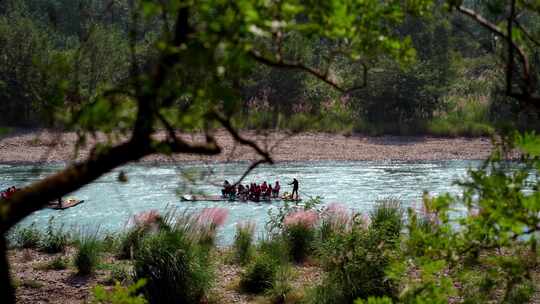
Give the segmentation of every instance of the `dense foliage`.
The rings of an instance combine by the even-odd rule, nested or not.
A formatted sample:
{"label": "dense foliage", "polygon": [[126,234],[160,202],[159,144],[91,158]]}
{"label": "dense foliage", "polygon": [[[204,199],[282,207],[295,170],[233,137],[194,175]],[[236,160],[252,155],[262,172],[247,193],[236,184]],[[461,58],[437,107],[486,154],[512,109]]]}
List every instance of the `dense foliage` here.
{"label": "dense foliage", "polygon": [[[502,72],[496,61],[503,47],[490,32],[474,27],[474,22],[462,16],[448,13],[445,5],[422,3],[405,5],[403,11],[390,5],[342,6],[349,11],[374,12],[355,30],[344,30],[354,21],[341,14],[339,1],[332,10],[312,12],[313,24],[293,16],[303,9],[301,5],[293,4],[272,8],[267,12],[250,1],[237,6],[217,5],[211,10],[204,6],[192,22],[194,27],[202,26],[209,30],[198,42],[213,44],[221,49],[221,54],[189,53],[193,58],[190,68],[178,69],[176,81],[183,82],[185,91],[174,104],[184,105],[200,84],[206,90],[210,81],[221,90],[220,98],[235,100],[227,110],[238,114],[235,124],[242,128],[279,128],[292,129],[307,128],[326,131],[358,131],[372,134],[429,132],[438,135],[490,135],[494,130],[489,126],[516,121],[515,126],[528,129],[537,127],[533,116],[523,113],[514,101],[501,97],[503,82],[491,75]],[[133,119],[128,100],[133,69],[143,69],[154,61],[170,17],[157,14],[173,7],[176,0],[164,6],[145,1],[134,3],[127,1],[87,1],[74,5],[69,1],[26,0],[22,1],[6,1],[0,5],[0,73],[0,95],[4,101],[1,109],[2,125],[65,126],[80,125],[84,128],[121,129]],[[470,1],[473,7],[495,22],[499,22],[496,5],[484,7],[480,2]],[[238,52],[245,46],[261,56],[262,63],[247,63]],[[528,35],[536,33],[537,15],[524,14],[522,22],[529,28]],[[221,9],[225,11],[244,10],[236,19],[226,14],[207,25],[205,18],[214,18]],[[323,39],[316,35],[329,20],[343,20],[332,24],[334,28],[322,33],[334,39]],[[199,70],[205,64],[213,65],[218,75],[209,77]],[[223,28],[221,23],[236,26],[246,22],[242,31],[235,34]],[[188,123],[183,117],[175,126],[201,129],[204,125]],[[113,92],[119,94],[112,104],[100,98]],[[487,115],[468,115],[470,107],[481,108]],[[172,107],[165,116],[169,119],[180,114]],[[281,16],[270,25],[262,21],[275,15]],[[305,67],[320,74],[297,72]],[[379,17],[386,19],[387,23],[371,22]],[[103,117],[118,119],[113,125]],[[457,119],[452,117],[460,111],[465,112]],[[195,115],[202,109],[194,110],[188,114]],[[210,90],[205,98],[213,99]],[[347,87],[357,89],[343,92]],[[517,34],[516,39],[526,40]]]}

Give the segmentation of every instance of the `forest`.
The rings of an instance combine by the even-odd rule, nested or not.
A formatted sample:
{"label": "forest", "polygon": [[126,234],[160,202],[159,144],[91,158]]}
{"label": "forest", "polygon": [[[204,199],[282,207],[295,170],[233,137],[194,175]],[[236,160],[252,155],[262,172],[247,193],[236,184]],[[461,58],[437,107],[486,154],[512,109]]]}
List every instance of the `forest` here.
{"label": "forest", "polygon": [[425,303],[538,303],[540,299],[539,240],[540,234],[540,83],[540,2],[534,0],[81,0],[5,0],[0,2],[0,279],[0,303],[284,303],[420,304]]}
{"label": "forest", "polygon": [[[351,61],[349,55],[340,52],[340,44],[347,43],[322,37],[310,36],[291,31],[280,37],[280,50],[284,56],[326,73],[330,82],[321,81],[313,74],[254,62],[252,67],[237,79],[221,78],[222,84],[237,100],[235,126],[245,129],[267,128],[292,129],[300,128],[329,132],[379,134],[429,134],[443,136],[491,136],[496,128],[512,127],[522,129],[538,128],[536,112],[524,111],[515,99],[505,97],[504,66],[501,60],[504,44],[499,37],[466,16],[452,11],[444,2],[434,3],[430,11],[398,17],[403,21],[389,29],[394,45],[385,46],[405,53],[382,55],[366,52],[360,60]],[[74,123],[72,115],[79,115],[113,88],[127,88],[133,61],[143,70],[157,57],[155,48],[168,21],[157,14],[152,14],[150,5],[142,13],[151,17],[138,16],[140,7],[132,1],[61,1],[26,0],[3,2],[0,7],[1,67],[0,92],[3,102],[0,112],[3,126],[46,127],[66,127]],[[519,22],[529,29],[516,36],[530,49],[530,65],[536,68],[539,60],[534,37],[526,36],[538,32],[538,20],[536,14],[523,14]],[[505,22],[499,6],[488,1],[468,1],[467,5],[496,24]],[[359,87],[346,93],[339,86]],[[191,125],[197,130],[203,126]]]}

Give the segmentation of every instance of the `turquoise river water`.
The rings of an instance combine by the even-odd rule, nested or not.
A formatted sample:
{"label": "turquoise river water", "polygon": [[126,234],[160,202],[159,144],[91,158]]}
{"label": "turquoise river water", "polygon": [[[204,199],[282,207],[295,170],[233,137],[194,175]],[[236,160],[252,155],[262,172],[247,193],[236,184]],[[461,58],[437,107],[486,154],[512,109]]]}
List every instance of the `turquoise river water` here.
{"label": "turquoise river water", "polygon": [[[85,231],[96,229],[103,231],[115,232],[125,228],[129,218],[142,211],[153,209],[165,211],[175,207],[180,212],[187,209],[194,211],[209,207],[226,207],[229,211],[228,220],[219,232],[219,243],[228,244],[232,241],[236,223],[248,220],[256,222],[258,231],[263,231],[269,209],[276,208],[280,203],[204,202],[182,202],[179,198],[179,193],[186,193],[190,191],[203,192],[207,194],[218,194],[220,184],[226,179],[232,181],[240,177],[249,164],[245,163],[230,163],[228,164],[201,164],[155,165],[135,164],[122,167],[75,192],[69,195],[86,200],[84,204],[62,211],[47,209],[37,211],[23,221],[20,225],[27,225],[33,222],[41,229],[45,228],[50,217],[54,216],[56,224],[63,224],[66,229]],[[405,206],[418,205],[424,189],[432,194],[449,193],[459,194],[459,188],[452,184],[454,180],[465,178],[467,169],[480,165],[479,161],[455,161],[420,162],[380,162],[360,161],[284,162],[271,166],[260,166],[246,178],[245,182],[255,181],[260,182],[265,180],[273,183],[277,178],[282,184],[282,191],[290,191],[290,186],[284,185],[296,177],[300,182],[300,193],[303,198],[310,196],[321,196],[324,204],[339,202],[356,211],[369,212],[377,199],[393,196],[401,199]],[[4,164],[0,164],[0,189],[15,185],[20,187],[63,168],[62,164],[40,166]],[[127,174],[128,183],[120,183],[117,178],[120,169]],[[197,182],[187,182],[194,177]]]}

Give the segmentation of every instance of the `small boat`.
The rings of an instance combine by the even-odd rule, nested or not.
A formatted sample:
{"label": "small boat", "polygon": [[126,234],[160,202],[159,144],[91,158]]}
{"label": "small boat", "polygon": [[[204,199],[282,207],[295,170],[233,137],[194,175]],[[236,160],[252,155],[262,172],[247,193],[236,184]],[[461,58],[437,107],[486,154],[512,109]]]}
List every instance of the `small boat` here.
{"label": "small boat", "polygon": [[56,202],[52,202],[47,205],[47,208],[58,210],[64,210],[69,208],[74,207],[85,202],[84,200],[80,200],[75,198],[69,198],[69,199],[62,201],[60,205]]}

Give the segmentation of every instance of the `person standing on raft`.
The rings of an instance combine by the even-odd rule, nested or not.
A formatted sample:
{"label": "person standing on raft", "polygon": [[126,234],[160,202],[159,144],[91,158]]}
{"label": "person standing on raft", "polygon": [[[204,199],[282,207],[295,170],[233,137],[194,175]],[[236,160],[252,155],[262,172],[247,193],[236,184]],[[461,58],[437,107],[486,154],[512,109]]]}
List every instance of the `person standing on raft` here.
{"label": "person standing on raft", "polygon": [[291,199],[294,199],[294,195],[296,192],[296,200],[300,199],[299,198],[298,191],[299,187],[299,183],[297,179],[295,178],[294,177],[292,183],[287,184],[289,185],[293,185],[293,189],[291,195]]}
{"label": "person standing on raft", "polygon": [[275,185],[272,191],[272,194],[274,198],[278,198],[279,196],[280,186],[278,180],[277,182],[276,180]]}

